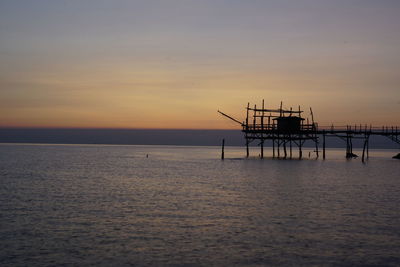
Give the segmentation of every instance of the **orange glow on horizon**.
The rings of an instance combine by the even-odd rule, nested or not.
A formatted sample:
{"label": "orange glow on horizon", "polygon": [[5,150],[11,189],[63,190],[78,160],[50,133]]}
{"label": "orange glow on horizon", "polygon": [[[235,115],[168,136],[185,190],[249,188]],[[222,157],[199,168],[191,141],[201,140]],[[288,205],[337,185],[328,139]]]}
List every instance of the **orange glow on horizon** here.
{"label": "orange glow on horizon", "polygon": [[[268,107],[276,108],[282,100],[287,108],[300,106],[306,111],[312,106],[316,121],[321,125],[371,124],[376,125],[399,125],[398,115],[400,111],[399,77],[400,62],[398,26],[400,22],[398,4],[365,2],[366,9],[352,3],[314,3],[312,11],[301,1],[289,4],[259,1],[251,4],[239,1],[234,4],[217,6],[211,1],[185,5],[165,10],[147,3],[125,2],[126,8],[117,7],[107,18],[100,10],[111,10],[112,4],[106,1],[96,5],[107,7],[96,9],[89,5],[85,7],[72,3],[62,8],[64,16],[56,16],[60,4],[48,5],[44,2],[26,3],[24,8],[12,1],[3,5],[0,11],[5,27],[1,27],[2,44],[0,48],[0,127],[115,128],[178,129],[237,129],[241,127],[216,113],[220,110],[240,120],[244,120],[246,103],[260,105],[263,98]],[[370,13],[378,7],[381,13]],[[381,17],[372,21],[371,15]],[[77,20],[70,21],[71,15]]]}

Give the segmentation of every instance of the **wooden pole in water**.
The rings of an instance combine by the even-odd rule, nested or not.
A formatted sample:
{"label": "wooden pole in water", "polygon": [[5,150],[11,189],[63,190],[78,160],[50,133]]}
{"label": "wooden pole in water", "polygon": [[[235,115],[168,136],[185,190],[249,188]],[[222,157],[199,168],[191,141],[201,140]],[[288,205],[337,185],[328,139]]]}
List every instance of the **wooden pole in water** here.
{"label": "wooden pole in water", "polygon": [[312,128],[314,132],[314,138],[316,153],[317,158],[319,157],[318,142],[317,131],[317,127],[314,121],[314,118],[312,109],[310,106],[310,111],[312,122]]}
{"label": "wooden pole in water", "polygon": [[246,139],[246,156],[248,159],[249,155],[249,142],[247,137]]}
{"label": "wooden pole in water", "polygon": [[323,159],[327,158],[326,157],[325,146],[326,146],[325,141],[325,130],[323,130]]}
{"label": "wooden pole in water", "polygon": [[224,160],[224,151],[225,139],[223,139],[222,142],[222,149],[221,156],[221,160]]}
{"label": "wooden pole in water", "polygon": [[349,141],[350,139],[350,151],[352,158],[353,156],[353,152],[352,147],[353,149],[352,142],[352,137],[351,135]]}
{"label": "wooden pole in water", "polygon": [[246,123],[246,136],[245,134],[246,142],[246,156],[248,159],[249,155],[249,144],[248,137],[247,133],[249,128],[248,120],[249,116],[249,104],[248,102],[247,108]]}
{"label": "wooden pole in water", "polygon": [[287,156],[286,142],[284,139],[283,143],[284,153],[284,157],[286,160]]}
{"label": "wooden pole in water", "polygon": [[292,159],[292,142],[291,135],[289,135],[289,146],[290,150],[289,155],[290,153],[290,159]]}
{"label": "wooden pole in water", "polygon": [[262,101],[262,107],[261,124],[261,158],[265,157],[264,156],[264,140],[263,136],[264,128],[264,98]]}
{"label": "wooden pole in water", "polygon": [[277,146],[277,150],[278,158],[280,158],[280,139],[278,138],[280,138],[278,133]]}
{"label": "wooden pole in water", "polygon": [[[301,132],[303,131],[303,123],[304,125],[302,118],[301,120],[300,127],[299,142],[299,159],[303,158],[302,157],[302,136]],[[301,109],[300,104],[298,108],[299,114],[300,119],[301,117]]]}
{"label": "wooden pole in water", "polygon": [[253,135],[256,130],[256,110],[257,108],[255,104],[254,106],[253,121]]}
{"label": "wooden pole in water", "polygon": [[264,156],[264,141],[262,136],[261,147],[261,158],[265,157]]}
{"label": "wooden pole in water", "polygon": [[273,137],[272,142],[273,154],[273,158],[275,158],[275,140]]}
{"label": "wooden pole in water", "polygon": [[302,156],[302,142],[301,137],[300,135],[299,146],[299,157],[301,160]]}
{"label": "wooden pole in water", "polygon": [[[274,122],[273,121],[272,128],[272,137],[273,153],[273,158],[275,158],[275,128],[274,130],[275,126]],[[269,119],[270,121],[270,116]]]}
{"label": "wooden pole in water", "polygon": [[348,126],[346,126],[346,155],[347,157],[348,149],[348,139],[347,132],[348,128],[347,130]]}
{"label": "wooden pole in water", "polygon": [[254,105],[254,109],[253,120],[253,130],[256,130],[256,108],[257,110],[256,105]]}
{"label": "wooden pole in water", "polygon": [[362,162],[364,162],[364,159],[366,147],[368,141],[367,140],[367,136],[364,142],[363,150],[362,155]]}

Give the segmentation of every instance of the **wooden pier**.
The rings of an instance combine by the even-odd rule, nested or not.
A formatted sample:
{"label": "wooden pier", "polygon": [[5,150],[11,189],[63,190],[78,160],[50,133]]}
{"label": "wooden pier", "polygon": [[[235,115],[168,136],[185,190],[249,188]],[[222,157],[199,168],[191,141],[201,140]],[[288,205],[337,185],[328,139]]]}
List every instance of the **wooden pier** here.
{"label": "wooden pier", "polygon": [[249,157],[249,147],[250,143],[257,141],[261,149],[259,157],[264,158],[264,145],[267,140],[272,141],[272,149],[273,157],[284,158],[292,158],[294,146],[298,148],[298,156],[301,160],[303,156],[303,146],[306,141],[314,142],[316,157],[319,158],[319,146],[321,136],[322,138],[322,155],[324,160],[326,157],[326,137],[337,137],[343,140],[346,144],[346,158],[354,158],[358,156],[353,153],[353,139],[361,139],[364,141],[363,145],[362,160],[369,156],[369,140],[370,136],[375,135],[385,136],[395,143],[400,144],[400,132],[398,127],[375,127],[364,125],[356,125],[320,127],[314,120],[314,114],[310,107],[310,117],[305,117],[301,115],[304,113],[299,106],[297,110],[291,109],[283,109],[281,101],[280,107],[276,109],[265,108],[265,104],[263,99],[261,107],[251,107],[249,102],[246,108],[246,119],[242,122],[220,111],[217,111],[222,115],[241,125],[244,134],[246,147],[246,156]]}

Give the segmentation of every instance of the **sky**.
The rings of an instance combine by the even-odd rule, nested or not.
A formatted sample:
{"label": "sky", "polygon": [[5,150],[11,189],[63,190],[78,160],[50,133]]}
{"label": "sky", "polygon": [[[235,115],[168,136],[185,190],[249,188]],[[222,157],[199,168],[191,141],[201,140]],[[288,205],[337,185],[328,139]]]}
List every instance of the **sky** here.
{"label": "sky", "polygon": [[148,0],[144,1],[124,0],[56,0],[14,1],[0,0],[0,127],[116,128],[199,129],[233,129],[239,126],[218,114],[218,109],[240,120],[244,120],[246,103],[260,105],[263,98],[268,107],[277,108],[282,100],[285,108],[302,106],[305,110],[312,106],[316,120],[321,125],[369,124],[376,125],[399,125],[400,97],[400,1],[392,0],[371,1],[367,0],[296,0],[290,1],[244,0]]}

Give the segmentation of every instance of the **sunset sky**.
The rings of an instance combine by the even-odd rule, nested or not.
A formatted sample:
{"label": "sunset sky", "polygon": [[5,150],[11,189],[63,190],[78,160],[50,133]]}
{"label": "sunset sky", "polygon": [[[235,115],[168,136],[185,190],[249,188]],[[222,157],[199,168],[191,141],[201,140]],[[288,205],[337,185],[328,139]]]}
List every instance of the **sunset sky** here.
{"label": "sunset sky", "polygon": [[267,105],[276,108],[283,101],[285,107],[300,105],[306,109],[311,106],[320,125],[355,123],[379,125],[400,125],[400,0],[360,1],[299,0],[287,1],[248,0],[180,0],[138,1],[128,0],[30,1],[0,0],[0,127],[168,128],[207,129],[230,129],[238,126],[216,113],[218,109],[242,120],[247,102],[259,105],[264,98]]}

